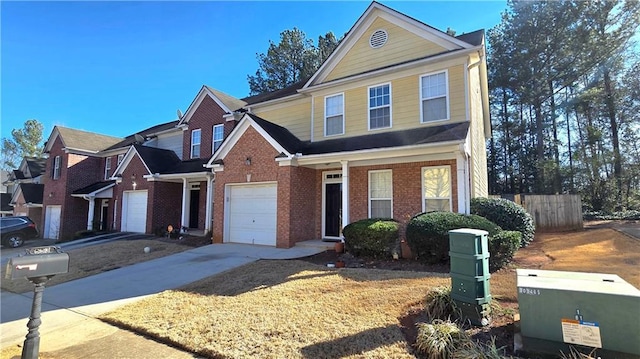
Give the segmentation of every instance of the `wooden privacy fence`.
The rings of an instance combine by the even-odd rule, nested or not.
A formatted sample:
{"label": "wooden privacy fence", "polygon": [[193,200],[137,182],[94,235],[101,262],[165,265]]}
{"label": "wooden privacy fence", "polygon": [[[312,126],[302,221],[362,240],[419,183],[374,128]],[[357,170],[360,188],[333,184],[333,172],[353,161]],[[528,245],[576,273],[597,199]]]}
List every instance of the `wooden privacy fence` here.
{"label": "wooden privacy fence", "polygon": [[537,231],[553,231],[582,230],[583,226],[582,207],[580,195],[573,194],[551,195],[538,195],[523,194],[519,195],[503,195],[502,197],[513,201],[523,206],[528,213],[533,217]]}

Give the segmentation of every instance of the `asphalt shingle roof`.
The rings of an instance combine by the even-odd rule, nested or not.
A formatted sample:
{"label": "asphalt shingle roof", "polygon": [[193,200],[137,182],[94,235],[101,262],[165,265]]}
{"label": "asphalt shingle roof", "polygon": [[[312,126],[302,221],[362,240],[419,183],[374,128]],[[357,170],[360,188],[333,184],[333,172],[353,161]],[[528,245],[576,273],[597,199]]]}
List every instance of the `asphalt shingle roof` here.
{"label": "asphalt shingle roof", "polygon": [[33,178],[40,176],[41,174],[45,172],[46,164],[46,158],[26,157],[25,160],[31,176]]}
{"label": "asphalt shingle roof", "polygon": [[72,194],[77,195],[87,195],[95,192],[114,184],[116,182],[114,181],[100,181],[72,192]]}
{"label": "asphalt shingle roof", "polygon": [[304,155],[326,154],[384,148],[411,146],[454,141],[465,141],[469,127],[469,122],[455,123],[397,131],[377,133],[351,137],[340,138],[313,142],[300,140],[285,128],[263,119],[253,114],[249,114],[254,121],[291,154],[300,153]]}
{"label": "asphalt shingle roof", "polygon": [[203,158],[181,161],[179,157],[173,151],[169,150],[139,145],[133,145],[139,154],[144,162],[148,167],[152,174],[156,173],[161,174],[189,173],[198,172],[204,172],[208,170],[203,166],[208,162],[208,158]]}
{"label": "asphalt shingle roof", "polygon": [[153,126],[125,137],[125,139],[105,149],[106,150],[110,150],[128,147],[136,143],[136,134],[144,137],[158,133],[173,128],[178,124],[179,120],[175,120],[173,121]]}
{"label": "asphalt shingle roof", "polygon": [[43,200],[44,184],[24,183],[19,185],[26,203],[42,204]]}
{"label": "asphalt shingle roof", "polygon": [[68,148],[88,151],[93,152],[98,152],[107,148],[123,140],[120,138],[94,133],[65,127],[56,126],[62,139],[64,146]]}
{"label": "asphalt shingle roof", "polygon": [[232,111],[237,110],[247,105],[245,101],[238,99],[223,92],[207,86],[205,87],[210,91],[227,107]]}

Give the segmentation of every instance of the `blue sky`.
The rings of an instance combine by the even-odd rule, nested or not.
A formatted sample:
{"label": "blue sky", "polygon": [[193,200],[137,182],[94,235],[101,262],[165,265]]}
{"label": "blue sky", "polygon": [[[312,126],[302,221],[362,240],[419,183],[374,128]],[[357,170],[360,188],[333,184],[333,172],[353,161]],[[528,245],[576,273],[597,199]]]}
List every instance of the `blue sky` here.
{"label": "blue sky", "polygon": [[[56,125],[122,137],[151,126],[176,119],[176,109],[185,111],[204,83],[239,98],[249,95],[247,75],[254,74],[258,67],[256,54],[267,51],[269,40],[278,43],[280,31],[297,27],[316,43],[318,36],[331,31],[339,37],[349,30],[371,2],[365,1],[343,2],[334,1],[242,2],[204,1],[200,2],[92,2],[13,2],[1,1],[0,6],[1,54],[1,137],[9,137],[12,129],[21,128],[26,120],[34,118],[43,123],[45,140]],[[487,30],[499,23],[501,12],[506,9],[506,1],[381,1],[385,5],[444,31],[450,26],[459,34],[483,28]]]}

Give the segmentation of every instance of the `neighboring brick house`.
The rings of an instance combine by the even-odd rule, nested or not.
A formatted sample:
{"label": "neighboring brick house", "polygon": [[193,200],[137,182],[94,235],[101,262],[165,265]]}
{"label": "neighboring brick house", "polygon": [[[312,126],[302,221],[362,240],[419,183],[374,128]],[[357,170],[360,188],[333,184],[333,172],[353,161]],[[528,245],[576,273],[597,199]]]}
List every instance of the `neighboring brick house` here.
{"label": "neighboring brick house", "polygon": [[18,216],[29,216],[39,227],[42,219],[43,197],[43,191],[42,176],[45,170],[46,158],[25,157],[18,168],[10,173],[5,183],[10,186],[13,190],[9,204],[12,208],[11,215]]}
{"label": "neighboring brick house", "polygon": [[213,242],[233,242],[291,247],[297,242],[316,238],[338,240],[345,224],[365,218],[392,218],[405,223],[415,214],[426,211],[441,210],[468,213],[470,198],[488,195],[485,140],[490,136],[490,130],[484,35],[482,30],[454,37],[378,3],[373,2],[358,20],[328,59],[311,78],[276,92],[242,99],[247,104],[236,112],[237,125],[206,165],[215,172]]}
{"label": "neighboring brick house", "polygon": [[124,231],[152,233],[162,231],[170,225],[176,228],[184,227],[207,232],[211,230],[212,221],[213,187],[213,173],[205,167],[214,150],[218,148],[226,135],[231,132],[236,122],[233,116],[233,110],[243,106],[247,103],[203,85],[185,113],[175,125],[175,129],[179,134],[180,151],[167,150],[165,145],[151,147],[146,143],[130,147],[111,178],[117,179],[116,197],[121,198],[121,209],[117,215],[115,228]]}

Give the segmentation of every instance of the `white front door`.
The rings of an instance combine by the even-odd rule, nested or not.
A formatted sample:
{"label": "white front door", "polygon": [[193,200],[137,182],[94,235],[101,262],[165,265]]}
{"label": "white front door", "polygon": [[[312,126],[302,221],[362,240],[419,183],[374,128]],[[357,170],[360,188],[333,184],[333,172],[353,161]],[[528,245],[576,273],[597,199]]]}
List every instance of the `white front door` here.
{"label": "white front door", "polygon": [[121,231],[125,232],[146,233],[147,209],[147,205],[148,191],[144,190],[145,191],[125,191],[123,195],[123,206]]}
{"label": "white front door", "polygon": [[45,219],[44,238],[53,239],[58,239],[59,235],[61,214],[61,205],[50,205],[46,207],[45,214]]}
{"label": "white front door", "polygon": [[225,241],[230,242],[276,246],[277,220],[277,186],[274,182],[269,184],[229,185],[227,191],[229,200],[226,206],[226,221],[228,230],[225,237]]}

